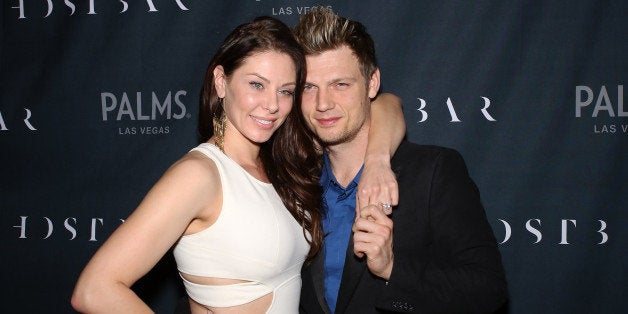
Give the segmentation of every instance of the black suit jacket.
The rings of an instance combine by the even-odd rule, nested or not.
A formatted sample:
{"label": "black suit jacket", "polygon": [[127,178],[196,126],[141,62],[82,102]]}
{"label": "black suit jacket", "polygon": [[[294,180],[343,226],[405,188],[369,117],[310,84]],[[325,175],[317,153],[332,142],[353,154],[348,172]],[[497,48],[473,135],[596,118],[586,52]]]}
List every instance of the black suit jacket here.
{"label": "black suit jacket", "polygon": [[[422,146],[403,141],[391,162],[393,170],[397,176],[399,191],[399,204],[392,212],[394,263],[391,276],[388,283],[370,273],[364,259],[358,259],[353,253],[353,239],[349,241],[336,309],[336,313],[385,313],[390,312],[413,313],[492,313],[507,300],[507,290],[505,276],[495,238],[485,215],[477,187],[469,176],[463,157],[455,150],[434,146]],[[324,297],[324,255],[321,251],[312,262],[304,266],[302,272],[303,283],[300,307],[300,313],[330,313]]]}

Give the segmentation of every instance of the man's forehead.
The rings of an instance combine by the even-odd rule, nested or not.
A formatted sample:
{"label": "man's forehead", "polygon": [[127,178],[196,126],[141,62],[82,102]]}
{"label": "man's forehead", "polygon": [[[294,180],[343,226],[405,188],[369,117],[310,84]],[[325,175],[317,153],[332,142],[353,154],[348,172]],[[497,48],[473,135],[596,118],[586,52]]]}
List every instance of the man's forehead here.
{"label": "man's forehead", "polygon": [[355,59],[357,62],[357,57],[351,48],[345,45],[333,49],[329,49],[319,52],[311,54],[306,54],[306,59],[320,59],[326,56],[337,58]]}
{"label": "man's forehead", "polygon": [[319,54],[309,55],[306,58],[307,70],[307,78],[314,78],[312,77],[320,78],[325,77],[326,79],[357,78],[357,75],[361,75],[359,63],[356,57],[352,54],[350,50],[344,50],[337,49],[333,50],[329,50]]}

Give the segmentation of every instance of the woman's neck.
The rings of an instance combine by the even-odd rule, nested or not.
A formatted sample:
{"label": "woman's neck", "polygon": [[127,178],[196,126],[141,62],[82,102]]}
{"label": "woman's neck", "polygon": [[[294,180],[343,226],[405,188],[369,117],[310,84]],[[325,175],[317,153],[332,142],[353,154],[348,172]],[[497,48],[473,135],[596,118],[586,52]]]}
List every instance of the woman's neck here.
{"label": "woman's neck", "polygon": [[[226,135],[223,144],[223,152],[231,159],[237,163],[250,174],[257,179],[264,182],[269,182],[268,178],[260,156],[260,145],[247,140],[248,139],[238,139],[232,138]],[[216,144],[216,139],[213,137],[208,141],[213,144]]]}

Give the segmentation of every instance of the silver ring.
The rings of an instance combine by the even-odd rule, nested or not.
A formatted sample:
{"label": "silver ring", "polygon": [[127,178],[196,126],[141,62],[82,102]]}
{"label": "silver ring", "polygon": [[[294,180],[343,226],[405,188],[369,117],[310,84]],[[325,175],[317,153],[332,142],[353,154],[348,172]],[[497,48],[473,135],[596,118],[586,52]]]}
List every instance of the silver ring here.
{"label": "silver ring", "polygon": [[385,212],[389,212],[391,210],[391,206],[390,202],[386,202],[384,203],[380,203],[380,204],[384,210]]}

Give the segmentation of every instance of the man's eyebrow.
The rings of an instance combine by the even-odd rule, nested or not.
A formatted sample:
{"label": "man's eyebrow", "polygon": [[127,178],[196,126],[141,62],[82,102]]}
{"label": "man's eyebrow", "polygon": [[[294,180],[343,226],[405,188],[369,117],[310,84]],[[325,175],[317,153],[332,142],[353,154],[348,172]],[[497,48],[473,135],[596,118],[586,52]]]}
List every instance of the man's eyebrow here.
{"label": "man's eyebrow", "polygon": [[[326,82],[326,84],[332,84],[344,81],[356,82],[359,79],[352,77],[338,77],[340,78],[335,78],[331,80]],[[315,84],[310,81],[307,81],[306,79],[306,84],[309,85],[313,85],[317,86],[319,84]]]}

